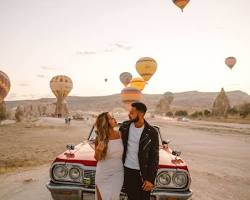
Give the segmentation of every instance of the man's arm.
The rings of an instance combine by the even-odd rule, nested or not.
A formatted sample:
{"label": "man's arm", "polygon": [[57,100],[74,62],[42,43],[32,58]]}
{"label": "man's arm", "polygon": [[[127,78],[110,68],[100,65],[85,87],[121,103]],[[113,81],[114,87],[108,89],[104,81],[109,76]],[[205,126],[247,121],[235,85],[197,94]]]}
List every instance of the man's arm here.
{"label": "man's arm", "polygon": [[151,137],[152,141],[152,143],[151,148],[149,152],[148,163],[147,180],[154,184],[155,178],[156,177],[159,163],[159,139],[157,131],[154,129],[152,129]]}

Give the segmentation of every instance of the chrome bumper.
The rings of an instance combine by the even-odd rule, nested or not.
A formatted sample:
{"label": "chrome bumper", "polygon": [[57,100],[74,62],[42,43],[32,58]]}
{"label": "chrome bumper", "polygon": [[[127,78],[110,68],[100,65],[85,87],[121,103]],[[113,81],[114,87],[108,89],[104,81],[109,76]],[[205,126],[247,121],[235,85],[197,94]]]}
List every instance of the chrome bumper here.
{"label": "chrome bumper", "polygon": [[168,191],[163,191],[155,190],[151,192],[151,195],[155,197],[156,200],[163,200],[172,199],[181,200],[185,200],[189,199],[192,195],[192,191],[190,190],[180,192]]}
{"label": "chrome bumper", "polygon": [[[94,189],[90,189],[75,185],[68,185],[56,184],[52,182],[50,182],[46,184],[47,189],[48,189],[51,193],[53,200],[93,200],[95,191]],[[192,191],[190,190],[182,192],[172,192],[160,190],[155,190],[151,192],[151,199],[154,200],[166,200],[170,198],[172,199],[181,200],[185,200],[189,199],[192,195]],[[120,200],[127,200],[127,197],[121,193]]]}

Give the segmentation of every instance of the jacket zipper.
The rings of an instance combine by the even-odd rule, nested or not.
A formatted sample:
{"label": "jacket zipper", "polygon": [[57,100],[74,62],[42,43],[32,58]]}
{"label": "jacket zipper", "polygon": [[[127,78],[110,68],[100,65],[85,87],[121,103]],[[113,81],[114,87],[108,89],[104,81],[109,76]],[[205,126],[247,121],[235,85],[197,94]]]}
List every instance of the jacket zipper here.
{"label": "jacket zipper", "polygon": [[149,137],[148,134],[144,137],[146,138],[142,138],[144,139],[139,142],[140,144],[144,141]]}
{"label": "jacket zipper", "polygon": [[151,143],[151,138],[143,148],[143,150],[145,150],[147,146]]}

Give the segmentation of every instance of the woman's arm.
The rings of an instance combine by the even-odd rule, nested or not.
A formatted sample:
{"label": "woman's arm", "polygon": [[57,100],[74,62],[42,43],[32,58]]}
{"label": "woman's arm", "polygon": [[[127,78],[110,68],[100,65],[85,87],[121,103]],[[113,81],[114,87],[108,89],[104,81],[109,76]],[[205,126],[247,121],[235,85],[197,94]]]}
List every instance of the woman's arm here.
{"label": "woman's arm", "polygon": [[98,142],[96,139],[95,144],[95,153],[94,158],[98,161],[102,160],[101,159],[101,155],[103,151],[104,147],[104,142],[102,141]]}

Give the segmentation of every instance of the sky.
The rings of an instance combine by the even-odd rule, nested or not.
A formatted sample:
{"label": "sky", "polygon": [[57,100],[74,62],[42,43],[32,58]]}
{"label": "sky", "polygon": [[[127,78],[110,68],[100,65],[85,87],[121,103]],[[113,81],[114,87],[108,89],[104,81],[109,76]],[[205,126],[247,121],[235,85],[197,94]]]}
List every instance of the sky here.
{"label": "sky", "polygon": [[[223,86],[226,91],[241,90],[250,94],[250,14],[249,10],[250,0],[211,0],[207,1],[191,0],[183,12],[173,4],[172,0],[71,0],[0,0],[0,70],[8,74],[11,82],[11,89],[6,100],[30,99],[53,97],[49,84],[50,79],[56,75],[68,75],[73,81],[74,87],[71,92],[70,96],[100,96],[120,93],[124,86],[119,82],[119,74],[125,71],[132,73],[133,77],[140,77],[135,68],[136,61],[142,57],[152,57],[158,62],[157,70],[142,93],[159,94],[169,91],[176,92],[191,91],[195,90],[203,92],[218,92]],[[224,61],[227,56],[234,56],[238,59],[232,71],[225,65]],[[107,83],[103,80],[107,78]]]}

